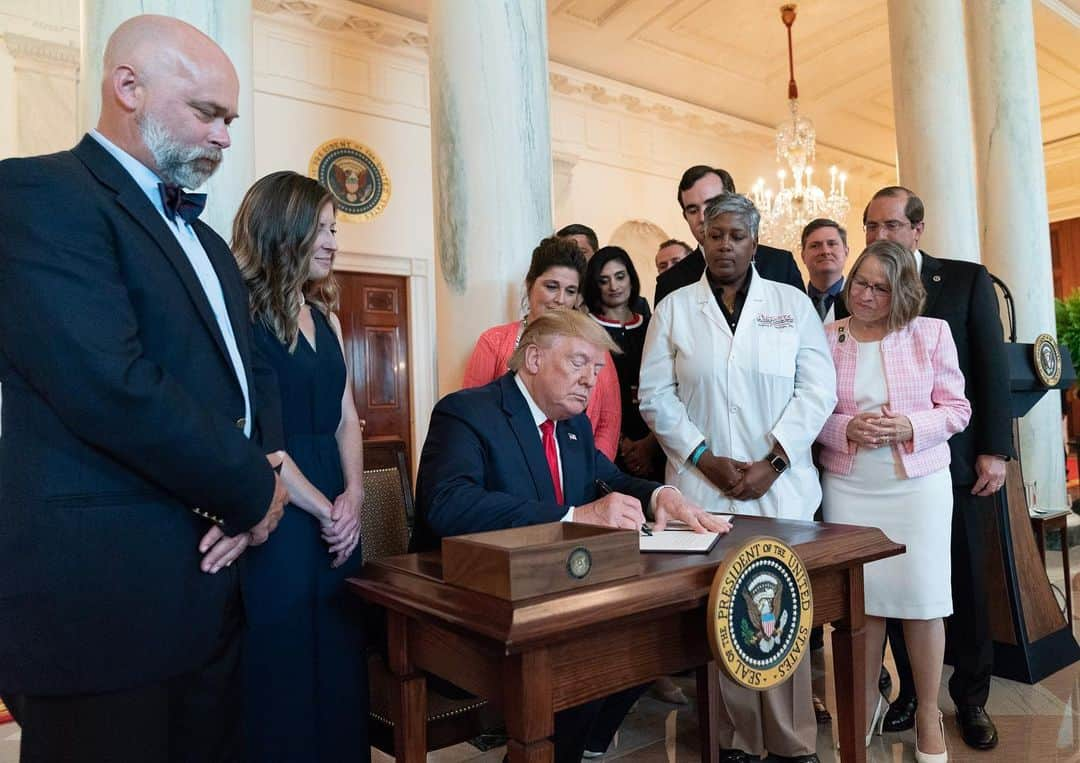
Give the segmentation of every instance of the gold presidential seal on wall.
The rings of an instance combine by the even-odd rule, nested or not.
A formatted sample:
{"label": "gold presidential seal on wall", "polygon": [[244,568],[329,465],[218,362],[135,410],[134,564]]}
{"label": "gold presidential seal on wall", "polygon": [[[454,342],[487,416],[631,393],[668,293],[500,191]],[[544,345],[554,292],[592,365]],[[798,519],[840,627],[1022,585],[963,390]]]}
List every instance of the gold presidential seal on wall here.
{"label": "gold presidential seal on wall", "polygon": [[773,537],[754,537],[727,555],[714,576],[707,608],[707,634],[715,660],[733,681],[750,689],[765,690],[778,685],[790,678],[806,653],[813,619],[813,600],[811,586],[805,566],[790,546]]}
{"label": "gold presidential seal on wall", "polygon": [[1062,360],[1058,344],[1052,335],[1044,333],[1038,336],[1033,344],[1033,357],[1036,374],[1045,387],[1053,387],[1060,382],[1062,370]]}
{"label": "gold presidential seal on wall", "polygon": [[368,220],[378,216],[385,208],[389,200],[391,187],[388,175],[381,161],[370,148],[350,139],[334,139],[324,143],[314,152],[309,163],[309,174],[326,187],[333,197],[340,216],[356,221]]}

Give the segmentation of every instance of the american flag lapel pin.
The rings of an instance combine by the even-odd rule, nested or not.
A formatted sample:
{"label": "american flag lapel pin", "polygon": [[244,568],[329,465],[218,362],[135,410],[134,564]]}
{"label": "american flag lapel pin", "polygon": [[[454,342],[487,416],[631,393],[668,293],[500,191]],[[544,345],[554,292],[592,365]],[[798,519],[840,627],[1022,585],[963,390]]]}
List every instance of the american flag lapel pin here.
{"label": "american flag lapel pin", "polygon": [[568,439],[571,440],[575,441],[578,439],[576,435],[575,434],[571,432],[572,433],[568,433]]}

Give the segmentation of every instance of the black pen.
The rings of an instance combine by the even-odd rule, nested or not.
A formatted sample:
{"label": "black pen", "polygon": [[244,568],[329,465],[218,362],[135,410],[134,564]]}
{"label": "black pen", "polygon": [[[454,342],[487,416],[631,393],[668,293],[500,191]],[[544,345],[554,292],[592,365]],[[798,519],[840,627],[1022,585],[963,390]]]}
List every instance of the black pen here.
{"label": "black pen", "polygon": [[[607,483],[602,480],[595,480],[595,485],[598,491],[601,496],[607,495],[615,492]],[[651,537],[653,534],[646,524],[643,524],[640,529],[643,534]]]}

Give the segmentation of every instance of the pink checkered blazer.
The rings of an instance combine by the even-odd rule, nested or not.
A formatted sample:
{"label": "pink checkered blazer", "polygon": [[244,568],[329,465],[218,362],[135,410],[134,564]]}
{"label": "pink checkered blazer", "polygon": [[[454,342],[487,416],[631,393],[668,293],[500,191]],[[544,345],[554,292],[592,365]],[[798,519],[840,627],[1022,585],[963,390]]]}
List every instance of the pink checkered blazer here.
{"label": "pink checkered blazer", "polygon": [[[926,475],[948,466],[950,462],[949,437],[967,427],[972,408],[964,395],[965,381],[958,364],[957,352],[948,324],[936,318],[918,317],[904,328],[889,334],[882,340],[882,351],[890,411],[906,415],[912,423],[913,439],[896,446],[907,478]],[[846,438],[847,425],[858,411],[855,401],[855,382],[858,345],[850,336],[849,317],[824,327],[836,369],[838,402],[817,439],[824,447],[821,453],[821,464],[827,471],[842,474],[851,473],[858,446]],[[848,334],[846,341],[839,341],[842,333]]]}

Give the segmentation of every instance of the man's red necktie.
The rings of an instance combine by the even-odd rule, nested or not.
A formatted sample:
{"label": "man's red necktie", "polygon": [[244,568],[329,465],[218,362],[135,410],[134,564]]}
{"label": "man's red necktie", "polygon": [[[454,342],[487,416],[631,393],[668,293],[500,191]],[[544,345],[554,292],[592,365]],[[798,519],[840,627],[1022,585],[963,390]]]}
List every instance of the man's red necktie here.
{"label": "man's red necktie", "polygon": [[556,502],[562,504],[564,500],[559,469],[554,432],[554,422],[549,419],[540,424],[543,446],[554,488]]}

